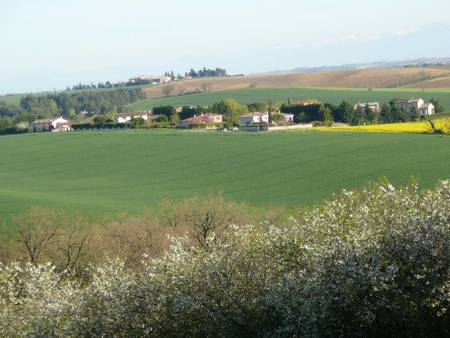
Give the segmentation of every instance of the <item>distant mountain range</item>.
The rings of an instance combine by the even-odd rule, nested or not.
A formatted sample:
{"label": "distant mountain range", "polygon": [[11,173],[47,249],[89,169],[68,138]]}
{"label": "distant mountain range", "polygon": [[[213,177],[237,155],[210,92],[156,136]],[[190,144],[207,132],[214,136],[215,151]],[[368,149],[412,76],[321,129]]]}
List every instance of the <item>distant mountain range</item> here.
{"label": "distant mountain range", "polygon": [[338,70],[347,70],[370,69],[397,68],[404,67],[423,67],[450,66],[450,57],[448,58],[422,58],[409,60],[393,61],[383,61],[370,63],[366,63],[348,64],[327,66],[313,67],[299,67],[287,72],[316,72]]}

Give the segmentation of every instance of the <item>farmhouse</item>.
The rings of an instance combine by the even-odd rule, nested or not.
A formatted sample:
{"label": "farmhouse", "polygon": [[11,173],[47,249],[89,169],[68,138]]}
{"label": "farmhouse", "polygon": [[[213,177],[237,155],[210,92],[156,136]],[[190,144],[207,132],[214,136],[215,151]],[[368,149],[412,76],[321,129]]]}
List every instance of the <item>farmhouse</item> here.
{"label": "farmhouse", "polygon": [[424,103],[419,109],[419,114],[422,115],[431,115],[435,114],[435,106],[431,103]]}
{"label": "farmhouse", "polygon": [[269,113],[267,112],[254,112],[256,113],[252,113],[240,116],[240,126],[243,127],[256,125],[261,124],[268,124],[269,122]]}
{"label": "farmhouse", "polygon": [[421,98],[411,98],[409,99],[402,99],[394,101],[394,106],[395,108],[406,112],[411,114],[432,115],[435,113],[435,106],[431,103],[427,103]]}
{"label": "farmhouse", "polygon": [[256,113],[252,113],[240,116],[240,130],[245,131],[266,131],[268,130],[269,120],[269,113],[267,112],[254,112]]}
{"label": "farmhouse", "polygon": [[30,128],[30,130],[34,132],[53,131],[67,131],[71,130],[71,126],[69,121],[61,117],[60,117],[56,119],[45,119],[37,120],[31,123]]}
{"label": "farmhouse", "polygon": [[180,122],[180,127],[183,128],[200,128],[213,129],[217,129],[219,125],[221,125],[223,121],[223,116],[218,114],[202,114],[200,115],[194,115],[193,117],[185,119]]}
{"label": "farmhouse", "polygon": [[149,117],[149,114],[146,112],[137,112],[133,113],[120,113],[116,114],[116,122],[119,123],[125,123],[130,121],[134,119],[142,118],[143,120],[147,121]]}
{"label": "farmhouse", "polygon": [[381,106],[379,102],[370,102],[366,103],[358,103],[353,106],[354,109],[357,110],[363,110],[367,108],[371,111],[373,112],[377,112],[377,113],[381,112]]}

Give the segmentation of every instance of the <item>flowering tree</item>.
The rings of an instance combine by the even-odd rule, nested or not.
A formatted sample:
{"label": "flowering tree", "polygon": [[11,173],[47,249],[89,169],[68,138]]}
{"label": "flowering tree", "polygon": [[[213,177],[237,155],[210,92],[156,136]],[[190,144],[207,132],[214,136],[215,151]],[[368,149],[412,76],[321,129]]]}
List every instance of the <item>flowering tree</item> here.
{"label": "flowering tree", "polygon": [[221,236],[208,235],[205,251],[203,246],[192,247],[190,238],[173,238],[171,248],[166,255],[157,259],[142,258],[142,269],[132,270],[119,258],[105,258],[104,263],[90,268],[88,282],[78,284],[63,273],[56,273],[51,265],[0,265],[0,336],[246,336],[308,336],[445,336],[449,335],[450,255],[450,183],[444,180],[434,190],[422,191],[414,184],[398,189],[387,183],[357,191],[345,191],[333,200],[324,202],[279,226],[264,223],[252,226],[229,226]]}

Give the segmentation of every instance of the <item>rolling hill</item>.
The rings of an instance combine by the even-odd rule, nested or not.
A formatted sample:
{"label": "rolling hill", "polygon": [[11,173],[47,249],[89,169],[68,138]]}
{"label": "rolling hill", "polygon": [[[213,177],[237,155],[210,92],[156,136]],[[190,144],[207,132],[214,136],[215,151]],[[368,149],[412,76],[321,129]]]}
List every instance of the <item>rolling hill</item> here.
{"label": "rolling hill", "polygon": [[[159,86],[144,89],[147,94],[152,98],[192,93],[254,88],[302,88],[311,87],[346,88],[388,88],[408,86],[413,86],[418,83],[444,77],[450,77],[450,67],[408,67],[406,68],[366,69],[345,70],[314,72],[279,73],[255,75],[220,78],[206,78],[186,80]],[[441,88],[441,84],[436,82],[437,88]]]}
{"label": "rolling hill", "polygon": [[160,98],[148,99],[130,104],[127,108],[130,111],[141,111],[148,110],[155,106],[170,105],[176,106],[208,105],[227,98],[232,98],[243,104],[247,104],[257,102],[267,102],[270,100],[284,102],[289,98],[294,100],[299,99],[315,99],[325,102],[340,104],[344,99],[352,103],[376,101],[383,102],[388,102],[396,97],[422,97],[425,99],[433,98],[437,99],[446,110],[450,110],[450,89],[439,89],[432,88],[426,89],[404,88],[391,88],[373,89],[369,91],[367,88],[363,89],[335,88],[248,88],[204,93],[182,95]]}
{"label": "rolling hill", "polygon": [[87,215],[113,215],[123,213],[142,213],[145,208],[155,209],[163,197],[177,199],[220,191],[226,199],[246,202],[257,207],[279,206],[296,207],[317,202],[344,188],[355,188],[384,176],[391,178],[395,184],[405,183],[411,175],[418,177],[424,186],[434,185],[437,180],[450,177],[450,137],[416,134],[334,133],[312,132],[269,133],[256,134],[248,133],[227,134],[218,132],[166,131],[132,131],[82,132],[62,134],[47,133],[0,137],[0,178],[0,221],[33,206],[42,206],[75,210]]}

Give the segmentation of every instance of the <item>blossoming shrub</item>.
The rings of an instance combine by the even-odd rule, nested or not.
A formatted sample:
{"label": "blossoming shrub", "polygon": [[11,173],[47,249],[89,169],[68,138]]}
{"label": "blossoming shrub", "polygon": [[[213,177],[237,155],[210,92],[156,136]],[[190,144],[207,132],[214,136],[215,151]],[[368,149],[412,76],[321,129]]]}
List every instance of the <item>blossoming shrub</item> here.
{"label": "blossoming shrub", "polygon": [[243,227],[231,226],[219,237],[209,236],[207,246],[191,247],[189,239],[177,238],[172,240],[172,247],[164,257],[157,259],[143,258],[143,269],[131,271],[121,259],[105,259],[105,263],[90,269],[89,282],[79,285],[52,270],[51,265],[32,266],[0,265],[0,336],[181,336],[254,337],[401,336],[449,336],[450,328],[450,184],[446,180],[432,190],[420,191],[416,185],[396,189],[390,185],[375,186],[354,192],[344,191],[342,195],[307,211],[282,226],[263,224]]}

